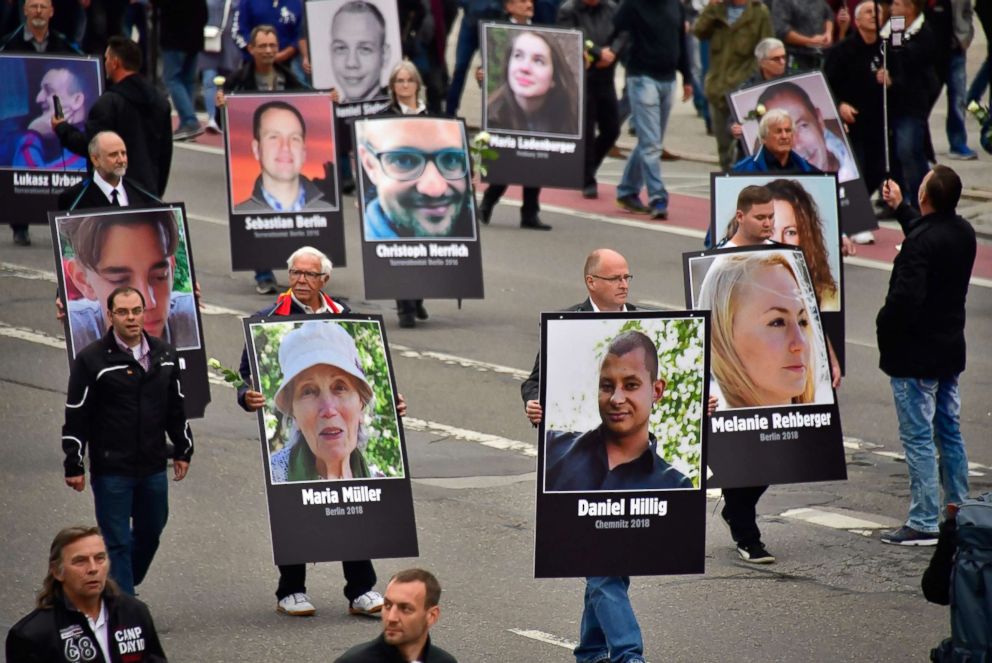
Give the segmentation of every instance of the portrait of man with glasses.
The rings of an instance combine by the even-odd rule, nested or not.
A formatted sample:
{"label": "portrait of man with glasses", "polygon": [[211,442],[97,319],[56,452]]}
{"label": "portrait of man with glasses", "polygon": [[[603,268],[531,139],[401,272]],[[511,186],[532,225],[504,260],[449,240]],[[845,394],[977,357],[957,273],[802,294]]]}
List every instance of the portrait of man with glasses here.
{"label": "portrait of man with glasses", "polygon": [[143,300],[140,315],[145,333],[182,350],[200,348],[200,342],[189,253],[179,208],[147,209],[125,209],[125,211],[76,214],[56,219],[59,259],[73,356],[91,343],[103,337],[114,319],[107,307],[107,296],[118,287],[127,286],[138,292]]}
{"label": "portrait of man with glasses", "polygon": [[251,191],[250,197],[236,204],[233,210],[234,214],[274,212],[332,211],[337,209],[333,161],[325,163],[324,168],[328,176],[317,183],[302,174],[307,158],[307,129],[303,114],[296,106],[281,100],[260,103],[252,115],[252,129],[251,152],[260,169]]}
{"label": "portrait of man with glasses", "polygon": [[463,124],[460,120],[419,117],[382,117],[355,122],[357,156],[364,173],[361,184],[363,212],[365,241],[414,240],[427,238],[475,240],[475,229],[468,148]]}

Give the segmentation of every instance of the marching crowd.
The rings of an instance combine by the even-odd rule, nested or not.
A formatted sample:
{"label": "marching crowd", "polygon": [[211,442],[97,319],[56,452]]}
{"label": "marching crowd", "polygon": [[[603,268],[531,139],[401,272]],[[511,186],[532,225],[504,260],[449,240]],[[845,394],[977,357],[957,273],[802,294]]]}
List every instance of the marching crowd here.
{"label": "marching crowd", "polygon": [[[598,197],[596,174],[628,118],[637,138],[616,193],[621,210],[667,220],[668,198],[661,171],[665,127],[674,99],[693,100],[714,138],[721,168],[741,172],[843,172],[855,161],[870,192],[878,192],[878,215],[898,219],[906,235],[877,324],[882,369],[890,378],[910,475],[911,501],[907,523],[881,540],[898,545],[935,545],[944,506],[967,497],[967,461],[959,427],[958,375],[965,369],[964,304],[976,248],[974,230],[955,213],[963,185],[954,170],[935,163],[928,118],[944,85],[949,105],[947,128],[952,158],[974,159],[964,127],[964,103],[988,93],[988,59],[967,91],[964,54],[973,36],[971,0],[712,0],[706,4],[673,0],[504,0],[398,0],[404,61],[391,73],[388,90],[394,114],[456,114],[479,42],[478,23],[488,20],[578,28],[586,39],[584,198]],[[168,181],[174,142],[221,130],[215,112],[231,92],[309,89],[313,67],[302,0],[28,0],[0,3],[0,23],[11,30],[0,42],[1,51],[101,55],[109,85],[85,117],[75,112],[81,89],[71,73],[49,82],[45,121],[31,124],[42,142],[57,142],[59,159],[86,158],[92,174],[60,196],[60,210],[143,206],[161,201]],[[172,329],[158,337],[145,332],[154,304],[146,283],[112,283],[101,275],[96,254],[84,267],[106,309],[105,334],[79,349],[71,370],[62,437],[66,486],[83,492],[87,452],[98,527],[70,527],[56,534],[35,610],[9,631],[8,661],[166,660],[148,610],[133,594],[149,570],[168,516],[167,464],[177,482],[186,478],[195,446],[185,415]],[[381,636],[346,652],[338,661],[454,661],[428,637],[440,614],[440,584],[427,570],[411,569],[394,574],[381,595],[371,560],[344,562],[345,594],[351,614],[382,616]],[[587,578],[579,645],[574,652],[578,663],[642,661],[644,647],[624,576]],[[780,100],[760,118],[758,150],[749,157],[726,95],[742,87],[811,69],[823,72],[834,94],[854,155],[837,146],[817,109],[799,87],[778,92]],[[262,314],[347,314],[348,308],[324,293],[331,275],[330,259],[306,246],[287,258],[290,286]],[[624,256],[607,248],[589,254],[582,269],[587,298],[573,311],[627,311],[631,271]],[[773,234],[774,193],[763,187],[749,187],[738,197],[733,228],[711,240],[715,247],[789,243]],[[724,519],[742,561],[763,564],[775,562],[756,525],[757,503],[767,485],[725,490]],[[314,615],[303,565],[279,566],[277,610],[291,616]],[[536,426],[541,420],[539,362],[522,391],[525,415]],[[525,189],[521,228],[551,230],[538,216],[540,188]],[[892,151],[892,177],[885,171],[882,88],[888,89]],[[890,17],[905,18],[904,42],[881,59],[878,43],[891,38]],[[403,327],[428,316],[421,300],[397,302]],[[244,387],[237,401],[248,412],[263,407],[263,394]],[[489,187],[478,210],[485,224],[503,190]],[[462,15],[451,73],[444,52],[460,8]],[[256,271],[258,294],[278,294],[273,272]],[[9,219],[17,245],[30,244],[26,219]],[[355,191],[347,158],[339,159],[343,194]],[[631,436],[604,423],[596,445]],[[991,0],[978,0],[975,10],[987,31]],[[146,231],[175,251],[168,227]],[[607,353],[618,360],[645,350],[621,347]],[[616,94],[616,67],[625,69],[623,94]],[[840,371],[831,349],[832,383],[840,386]],[[153,83],[160,65],[168,99]],[[582,463],[597,464],[596,450],[585,449]],[[601,466],[604,477],[624,467]],[[831,297],[828,283],[816,297]],[[201,98],[206,120],[196,114]]]}

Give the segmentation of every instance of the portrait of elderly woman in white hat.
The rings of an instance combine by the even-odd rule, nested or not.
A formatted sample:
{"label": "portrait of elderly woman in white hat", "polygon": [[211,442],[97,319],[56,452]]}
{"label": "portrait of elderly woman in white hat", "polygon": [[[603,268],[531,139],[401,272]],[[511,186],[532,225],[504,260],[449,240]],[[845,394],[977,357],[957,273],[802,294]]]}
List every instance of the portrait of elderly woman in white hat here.
{"label": "portrait of elderly woman in white hat", "polygon": [[379,477],[386,476],[379,468],[370,465],[363,454],[368,438],[364,420],[367,409],[374,410],[372,388],[364,372],[355,342],[349,333],[336,322],[313,321],[304,323],[284,336],[279,348],[279,362],[283,377],[274,398],[276,408],[291,422],[286,446],[270,456],[272,483]]}

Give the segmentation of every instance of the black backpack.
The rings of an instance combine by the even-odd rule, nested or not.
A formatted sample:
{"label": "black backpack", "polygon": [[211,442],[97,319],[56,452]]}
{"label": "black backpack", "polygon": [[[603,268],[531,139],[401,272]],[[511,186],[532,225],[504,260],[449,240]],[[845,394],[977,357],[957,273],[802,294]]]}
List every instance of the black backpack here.
{"label": "black backpack", "polygon": [[977,498],[965,500],[958,509],[956,518],[957,528],[957,544],[950,580],[951,636],[931,652],[931,660],[937,663],[992,663],[992,493],[986,493]]}

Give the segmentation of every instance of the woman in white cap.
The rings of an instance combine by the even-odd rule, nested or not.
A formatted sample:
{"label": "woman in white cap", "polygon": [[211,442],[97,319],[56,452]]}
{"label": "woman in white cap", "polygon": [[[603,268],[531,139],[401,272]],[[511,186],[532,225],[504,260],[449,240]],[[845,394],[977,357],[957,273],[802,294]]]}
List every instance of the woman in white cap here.
{"label": "woman in white cap", "polygon": [[272,483],[377,477],[385,476],[378,468],[369,465],[362,452],[369,438],[362,419],[374,393],[364,373],[355,343],[350,334],[335,322],[313,321],[304,323],[284,336],[279,349],[279,358],[283,376],[275,397],[275,405],[292,423],[288,444],[270,457]]}

